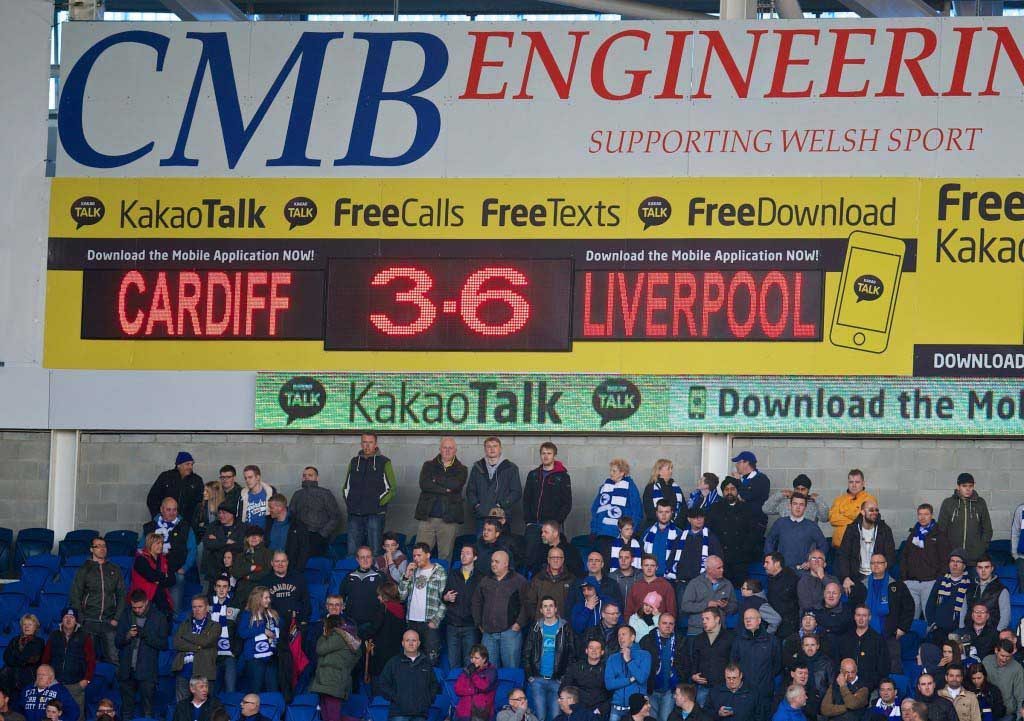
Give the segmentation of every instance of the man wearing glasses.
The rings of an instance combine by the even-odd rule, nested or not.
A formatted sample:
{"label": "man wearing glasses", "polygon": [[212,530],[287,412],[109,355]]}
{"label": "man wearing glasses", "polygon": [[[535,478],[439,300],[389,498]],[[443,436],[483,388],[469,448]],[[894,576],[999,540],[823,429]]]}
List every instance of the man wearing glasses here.
{"label": "man wearing glasses", "polygon": [[528,706],[526,694],[524,690],[520,688],[514,688],[509,695],[508,702],[505,706],[497,715],[496,721],[538,721],[537,716],[531,712]]}
{"label": "man wearing glasses", "polygon": [[235,518],[241,517],[241,488],[237,483],[237,469],[232,465],[225,465],[220,468],[218,478],[221,484],[224,494],[224,502],[232,506]]}
{"label": "man wearing glasses", "polygon": [[240,706],[241,711],[240,718],[246,721],[270,721],[261,712],[260,699],[258,695],[254,694],[247,694],[241,699]]}
{"label": "man wearing glasses", "polygon": [[122,570],[117,565],[107,562],[107,546],[104,539],[97,537],[90,544],[91,557],[79,569],[75,575],[69,595],[69,605],[78,612],[84,629],[92,637],[94,646],[102,649],[104,659],[116,667],[119,662],[119,655],[114,642],[118,619],[124,610],[126,594]]}

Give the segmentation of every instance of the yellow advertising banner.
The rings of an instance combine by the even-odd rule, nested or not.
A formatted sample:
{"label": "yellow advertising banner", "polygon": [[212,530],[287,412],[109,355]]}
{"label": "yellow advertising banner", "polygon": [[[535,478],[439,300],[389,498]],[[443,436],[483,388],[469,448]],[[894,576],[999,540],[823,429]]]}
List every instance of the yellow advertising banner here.
{"label": "yellow advertising banner", "polygon": [[1024,186],[1016,179],[741,178],[580,180],[67,179],[52,181],[44,363],[51,368],[331,370],[386,372],[478,372],[848,376],[906,375],[1024,377]]}

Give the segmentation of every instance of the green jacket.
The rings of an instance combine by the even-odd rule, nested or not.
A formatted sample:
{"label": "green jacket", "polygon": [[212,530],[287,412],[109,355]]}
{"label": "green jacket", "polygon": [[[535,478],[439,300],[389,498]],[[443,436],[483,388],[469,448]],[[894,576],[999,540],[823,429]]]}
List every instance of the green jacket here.
{"label": "green jacket", "polygon": [[969,498],[963,499],[955,490],[953,494],[942,502],[938,518],[937,525],[945,531],[953,549],[963,548],[968,557],[967,562],[972,565],[985,553],[993,534],[993,528],[986,502],[974,491]]}
{"label": "green jacket", "polygon": [[217,674],[217,660],[218,642],[221,632],[221,625],[210,618],[201,634],[192,634],[192,620],[191,616],[180,624],[174,636],[173,647],[177,652],[171,669],[176,673],[183,668],[185,655],[190,652],[194,654],[192,676],[204,676],[211,681],[215,679]]}
{"label": "green jacket", "polygon": [[353,651],[341,633],[337,630],[326,636],[321,635],[317,640],[316,651],[318,659],[315,676],[308,690],[312,693],[319,693],[344,700],[348,698],[352,690],[352,672],[360,657],[357,651]]}
{"label": "green jacket", "polygon": [[119,566],[108,561],[100,564],[90,559],[83,564],[76,573],[69,593],[69,605],[81,613],[83,620],[110,622],[119,619],[124,608],[126,594],[123,573]]}

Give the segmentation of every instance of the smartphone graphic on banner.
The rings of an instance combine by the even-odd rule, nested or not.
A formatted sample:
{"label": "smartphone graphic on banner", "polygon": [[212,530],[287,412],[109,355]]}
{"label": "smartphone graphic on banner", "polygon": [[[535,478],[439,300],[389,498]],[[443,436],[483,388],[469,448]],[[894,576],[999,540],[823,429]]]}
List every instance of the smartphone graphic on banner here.
{"label": "smartphone graphic on banner", "polygon": [[829,339],[833,345],[874,353],[883,353],[888,346],[906,249],[903,239],[856,231],[850,236]]}

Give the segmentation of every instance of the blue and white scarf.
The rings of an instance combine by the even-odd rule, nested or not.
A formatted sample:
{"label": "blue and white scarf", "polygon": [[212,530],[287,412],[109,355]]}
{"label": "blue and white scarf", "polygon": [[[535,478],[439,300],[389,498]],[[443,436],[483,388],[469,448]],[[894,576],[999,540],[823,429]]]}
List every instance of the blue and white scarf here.
{"label": "blue and white scarf", "polygon": [[[669,580],[676,580],[676,565],[681,557],[682,545],[678,542],[685,537],[687,532],[683,531],[673,524],[669,524],[666,529],[667,534],[666,555],[664,562],[665,570],[664,577]],[[643,550],[645,555],[654,555],[654,542],[659,531],[659,526],[656,522],[645,533],[643,539]]]}
{"label": "blue and white scarf", "polygon": [[229,614],[228,603],[231,598],[230,593],[221,603],[215,595],[211,603],[211,618],[221,626],[221,630],[217,645],[218,651],[217,656],[232,656],[229,628]]}
{"label": "blue and white scarf", "polygon": [[155,519],[156,525],[154,532],[163,537],[163,553],[166,554],[170,551],[170,536],[181,520],[180,516],[172,522],[168,522],[164,520],[162,516],[158,515]]}
{"label": "blue and white scarf", "polygon": [[936,521],[933,519],[928,525],[922,527],[920,523],[915,523],[914,530],[914,536],[911,540],[912,543],[919,548],[924,548],[926,536],[933,530],[936,525]]}
{"label": "blue and white scarf", "polygon": [[655,509],[658,503],[664,496],[664,492],[660,484],[664,483],[672,489],[675,497],[673,500],[674,504],[674,510],[673,517],[677,517],[684,503],[684,495],[682,489],[670,479],[666,482],[659,479],[652,484],[652,489],[651,498]]}
{"label": "blue and white scarf", "polygon": [[629,493],[631,485],[625,476],[623,479],[617,482],[607,479],[599,489],[597,515],[601,517],[601,523],[614,528],[614,535],[618,535],[618,521],[623,515],[625,507],[629,505]]}
{"label": "blue and white scarf", "polygon": [[708,509],[714,503],[720,499],[717,489],[713,489],[708,493],[707,497],[702,499],[701,491],[698,489],[691,493],[687,504],[690,509],[695,508]]}
{"label": "blue and white scarf", "polygon": [[[619,560],[618,553],[623,547],[623,540],[620,535],[612,543],[610,554],[610,570],[615,570],[619,569]],[[630,539],[630,548],[634,549],[632,565],[636,569],[641,569],[641,546],[635,537]]]}
{"label": "blue and white scarf", "polygon": [[[674,664],[674,660],[676,641],[676,637],[674,633],[666,640],[662,639],[660,632],[655,632],[654,634],[658,647],[658,657],[657,661],[658,665],[655,673],[656,679],[660,682],[661,690],[674,689],[679,680]],[[663,669],[664,643],[668,643],[668,656],[669,660],[668,669]],[[666,674],[667,678],[662,675]]]}
{"label": "blue and white scarf", "polygon": [[[208,621],[211,619],[208,616],[200,621],[193,617],[191,621],[191,631],[193,635],[200,635],[204,630]],[[184,656],[183,661],[184,665],[191,665],[194,661],[194,653],[188,651]]]}
{"label": "blue and white scarf", "polygon": [[269,612],[265,618],[264,629],[269,630],[273,633],[273,638],[268,637],[264,630],[254,636],[254,658],[260,660],[272,657],[275,651],[278,633],[278,628],[276,620]]}
{"label": "blue and white scarf", "polygon": [[897,694],[891,707],[887,709],[885,704],[879,697],[874,704],[874,707],[879,715],[885,715],[889,718],[901,718],[901,713],[900,700]]}
{"label": "blue and white scarf", "polygon": [[[700,573],[704,573],[706,569],[706,563],[709,553],[708,529],[705,527],[699,532],[702,538],[701,556]],[[676,564],[681,559],[683,550],[685,547],[688,537],[692,532],[688,530],[682,532],[680,541],[676,555]],[[673,578],[675,574],[675,568],[673,564]]]}

